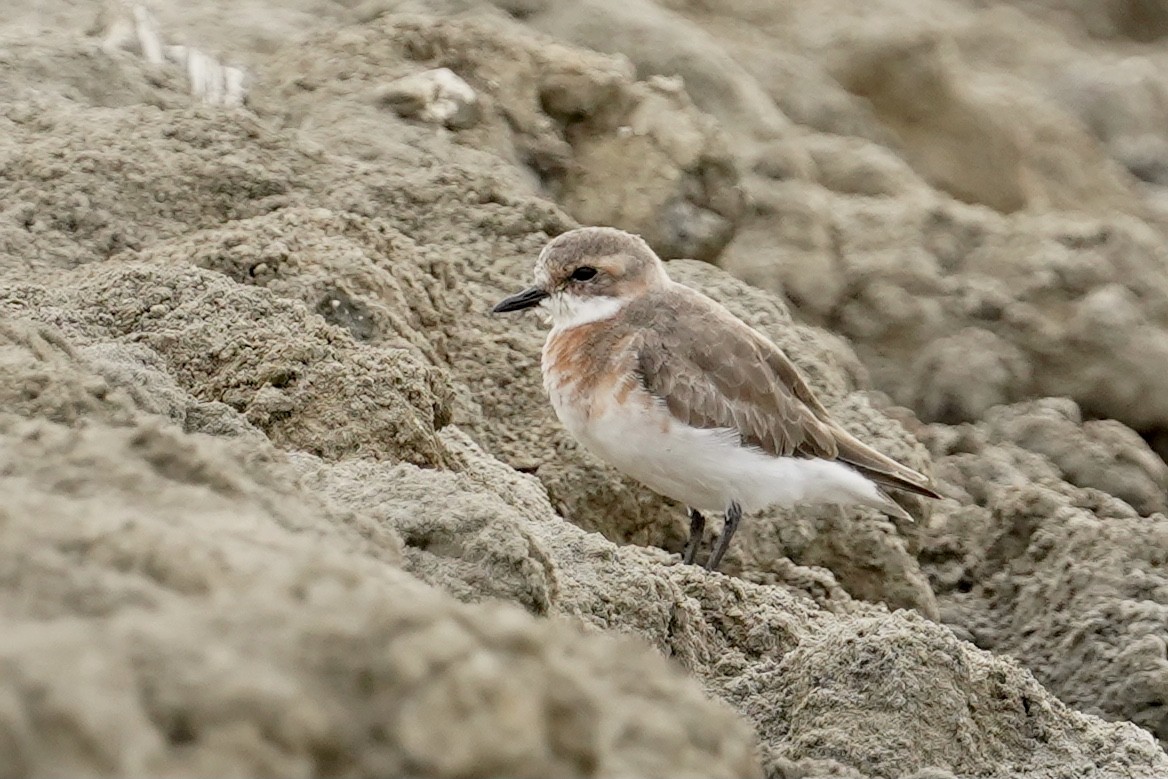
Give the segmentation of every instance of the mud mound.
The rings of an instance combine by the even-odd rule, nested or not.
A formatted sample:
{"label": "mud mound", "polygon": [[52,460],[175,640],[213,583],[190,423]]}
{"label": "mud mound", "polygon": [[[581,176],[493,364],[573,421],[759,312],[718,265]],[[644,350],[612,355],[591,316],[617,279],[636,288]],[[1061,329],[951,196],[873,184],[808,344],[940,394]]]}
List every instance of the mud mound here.
{"label": "mud mound", "polygon": [[67,293],[48,300],[48,305],[69,310],[57,323],[93,332],[95,318],[102,322],[102,336],[113,339],[132,334],[135,341],[154,350],[179,384],[200,400],[221,402],[238,411],[276,444],[310,452],[332,459],[361,452],[437,466],[445,461],[433,431],[448,419],[448,388],[439,376],[402,350],[369,351],[338,337],[337,331],[299,306],[241,287],[216,274],[185,268],[167,273],[139,265],[120,263],[88,267],[70,276]]}
{"label": "mud mound", "polygon": [[307,160],[281,144],[273,146],[254,119],[241,113],[235,122],[175,122],[175,115],[148,108],[90,110],[83,119],[70,111],[43,108],[29,115],[10,107],[8,116],[16,121],[16,148],[9,153],[1,186],[6,209],[0,251],[29,263],[67,267],[104,258],[191,229],[269,211],[287,203],[288,195],[301,177]]}
{"label": "mud mound", "polygon": [[[1151,367],[1165,340],[1164,302],[1168,295],[1161,269],[1166,251],[1154,230],[1132,218],[1078,219],[1056,215],[1007,218],[951,202],[908,201],[829,194],[812,187],[813,194],[800,209],[805,218],[791,227],[801,248],[773,257],[762,251],[762,234],[743,233],[750,241],[728,251],[722,265],[752,282],[784,289],[810,315],[849,336],[878,386],[926,419],[949,422],[976,420],[991,407],[1037,394],[1072,397],[1091,415],[1117,419],[1152,435],[1163,427],[1168,416],[1160,401],[1162,377]],[[776,203],[780,209],[800,196],[806,187],[797,184]],[[829,267],[833,276],[825,280],[813,268]]]}
{"label": "mud mound", "polygon": [[[1123,728],[1101,733],[1090,719],[1047,697],[1039,684],[1026,672],[978,650],[953,651],[953,639],[946,629],[913,617],[900,623],[878,619],[859,619],[827,627],[769,669],[763,679],[775,683],[776,695],[752,711],[762,722],[763,733],[785,746],[773,756],[778,759],[807,752],[875,776],[904,776],[911,772],[940,767],[960,776],[1012,776],[1057,775],[1069,769],[1084,775],[1124,775],[1141,770],[1154,746],[1130,743]],[[910,698],[926,702],[921,714],[902,704]],[[914,671],[906,673],[905,658],[913,658]],[[1095,740],[1085,749],[1079,746],[1086,735]]]}
{"label": "mud mound", "polygon": [[497,19],[451,20],[392,15],[361,26],[319,36],[281,52],[268,65],[270,77],[258,85],[252,100],[259,111],[282,117],[288,126],[309,128],[336,150],[373,159],[390,157],[385,128],[400,126],[390,98],[401,79],[444,68],[466,81],[476,94],[475,114],[459,122],[449,141],[491,151],[531,174],[533,184],[582,222],[614,225],[641,233],[665,256],[713,259],[730,239],[743,205],[723,131],[708,117],[695,110],[680,83],[666,80],[635,81],[627,62],[532,37],[530,32]]}
{"label": "mud mound", "polygon": [[1162,709],[1166,663],[1160,637],[1165,627],[1166,604],[1162,569],[1168,547],[1168,520],[1161,512],[1145,516],[1128,504],[1159,511],[1165,466],[1136,435],[1114,422],[1082,422],[1073,402],[1050,400],[996,410],[985,423],[960,429],[933,427],[930,435],[942,480],[961,486],[968,508],[936,517],[923,553],[947,623],[958,625],[978,646],[1017,657],[1065,701],[1084,710],[1139,723],[1163,740],[1168,732]]}
{"label": "mud mound", "polygon": [[1130,0],[1111,0],[1107,2],[1095,3],[1055,0],[1025,0],[1014,4],[1029,13],[1076,31],[1083,31],[1102,38],[1128,38],[1143,42],[1153,42],[1168,35],[1168,9],[1158,2],[1134,2]]}
{"label": "mud mound", "polygon": [[[575,775],[686,772],[739,776],[753,773],[749,733],[724,709],[705,700],[698,687],[643,648],[579,632],[563,623],[538,623],[512,607],[496,605],[469,611],[400,570],[403,543],[393,527],[304,491],[283,456],[265,442],[246,439],[231,443],[177,429],[136,411],[124,390],[110,388],[51,331],[17,323],[6,328],[4,387],[23,387],[31,420],[7,413],[1,418],[5,506],[3,567],[11,583],[0,600],[7,638],[3,652],[8,706],[5,774],[56,772],[165,773],[194,766],[199,771],[462,775],[473,769],[513,775]],[[74,429],[45,418],[71,416],[83,409]]]}

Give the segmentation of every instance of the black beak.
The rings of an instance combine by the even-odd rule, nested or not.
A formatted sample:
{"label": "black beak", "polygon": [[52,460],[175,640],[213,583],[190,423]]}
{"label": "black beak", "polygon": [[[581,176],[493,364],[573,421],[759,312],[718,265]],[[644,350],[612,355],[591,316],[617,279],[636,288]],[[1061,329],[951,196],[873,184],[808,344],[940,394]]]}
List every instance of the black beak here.
{"label": "black beak", "polygon": [[549,293],[537,287],[532,287],[504,299],[492,309],[492,313],[501,313],[522,310],[538,305],[541,301],[548,297]]}

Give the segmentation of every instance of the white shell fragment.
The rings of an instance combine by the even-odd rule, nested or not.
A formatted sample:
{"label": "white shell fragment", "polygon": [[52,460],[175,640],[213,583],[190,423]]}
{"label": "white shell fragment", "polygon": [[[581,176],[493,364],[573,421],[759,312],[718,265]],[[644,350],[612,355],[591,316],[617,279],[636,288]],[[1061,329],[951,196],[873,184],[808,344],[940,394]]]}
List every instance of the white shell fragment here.
{"label": "white shell fragment", "polygon": [[479,119],[478,98],[473,88],[464,80],[448,68],[443,67],[412,74],[396,80],[382,87],[378,95],[378,102],[405,118],[417,119],[455,129],[473,126]]}
{"label": "white shell fragment", "polygon": [[138,54],[152,66],[164,66],[167,60],[183,69],[191,95],[210,105],[241,106],[245,95],[245,72],[240,68],[223,64],[213,57],[192,47],[177,45],[165,45],[156,18],[144,4],[120,1],[107,3],[103,10],[102,49],[111,54],[119,50],[127,50]]}

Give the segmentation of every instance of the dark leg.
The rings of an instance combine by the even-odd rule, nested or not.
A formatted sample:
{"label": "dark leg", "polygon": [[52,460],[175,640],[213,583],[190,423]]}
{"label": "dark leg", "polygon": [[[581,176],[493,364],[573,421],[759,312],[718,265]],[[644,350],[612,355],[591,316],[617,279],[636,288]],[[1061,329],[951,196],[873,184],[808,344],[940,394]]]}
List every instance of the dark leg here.
{"label": "dark leg", "polygon": [[712,571],[717,569],[741,520],[741,506],[736,502],[732,502],[725,513],[725,520],[723,530],[707,563],[706,568]]}
{"label": "dark leg", "polygon": [[688,508],[688,515],[690,519],[690,526],[689,537],[685,546],[683,556],[683,563],[689,565],[693,564],[698,547],[700,546],[705,526],[705,520],[702,514],[693,508]]}

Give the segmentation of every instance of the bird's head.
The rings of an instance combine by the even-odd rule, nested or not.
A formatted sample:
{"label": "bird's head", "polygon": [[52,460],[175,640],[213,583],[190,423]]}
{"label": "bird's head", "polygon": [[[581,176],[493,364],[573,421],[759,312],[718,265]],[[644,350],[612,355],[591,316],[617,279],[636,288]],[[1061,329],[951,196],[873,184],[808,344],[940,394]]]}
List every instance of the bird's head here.
{"label": "bird's head", "polygon": [[613,316],[624,304],[668,282],[663,263],[643,239],[627,232],[607,227],[584,227],[567,232],[550,241],[540,253],[535,266],[535,285],[501,301],[493,309],[494,313],[515,311],[541,305],[549,311],[554,327],[568,327]]}

